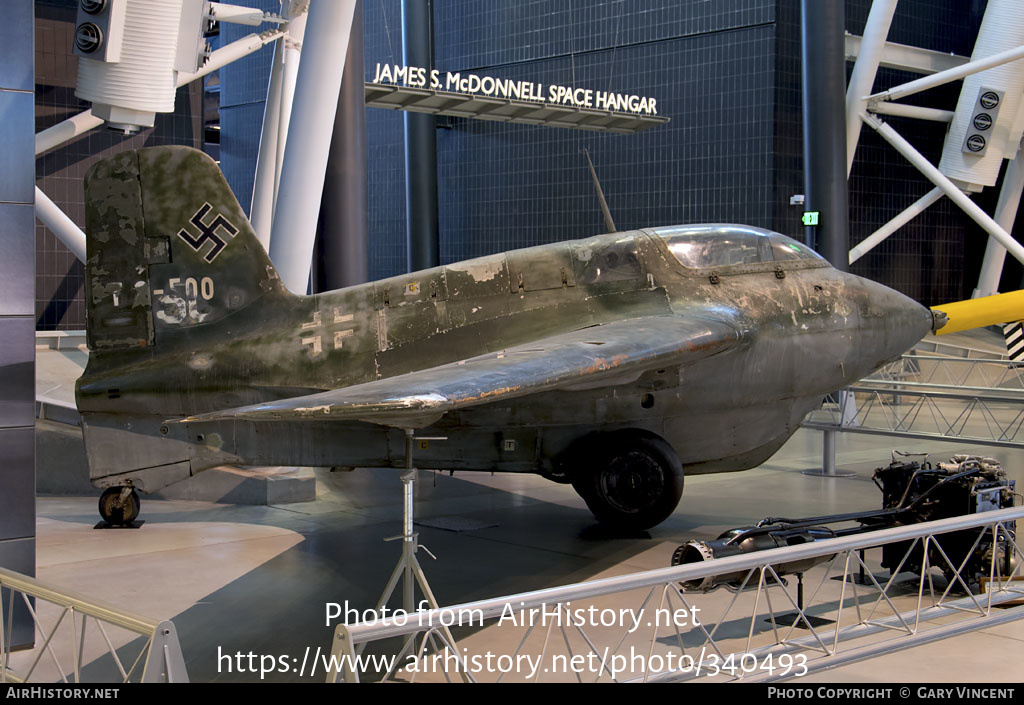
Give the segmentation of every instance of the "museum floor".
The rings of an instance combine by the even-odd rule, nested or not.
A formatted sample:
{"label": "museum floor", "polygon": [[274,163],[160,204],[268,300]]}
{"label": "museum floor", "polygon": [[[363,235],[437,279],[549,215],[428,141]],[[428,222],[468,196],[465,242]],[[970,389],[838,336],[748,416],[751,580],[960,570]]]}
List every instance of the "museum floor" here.
{"label": "museum floor", "polygon": [[[402,502],[398,470],[317,471],[315,502],[262,506],[142,498],[141,530],[96,530],[98,492],[89,487],[79,429],[70,425],[41,420],[37,426],[37,472],[40,482],[59,485],[66,496],[38,497],[38,578],[141,615],[175,622],[191,681],[259,680],[259,674],[228,672],[222,654],[246,653],[297,656],[330,643],[334,628],[325,626],[325,603],[346,603],[362,611],[374,606],[400,554],[399,543],[382,541],[401,532]],[[891,449],[929,453],[936,461],[960,451],[995,456],[1020,487],[1024,486],[1024,451],[848,434],[837,436],[837,459],[840,469],[856,472],[853,477],[828,479],[801,474],[821,465],[821,434],[802,429],[766,464],[742,473],[687,477],[682,501],[672,517],[644,535],[624,538],[602,532],[572,488],[529,475],[419,473],[416,510],[421,542],[438,557],[419,556],[441,606],[668,566],[673,550],[685,540],[710,538],[768,516],[809,516],[880,508],[880,493],[870,479],[874,468],[888,463]],[[1019,621],[811,676],[801,681],[874,682],[1019,682],[1024,680],[1024,621]],[[50,411],[73,410],[74,383],[88,355],[77,339],[61,338],[37,349],[38,398],[53,401]],[[511,652],[518,637],[490,627],[470,635],[477,647],[490,642]],[[959,343],[1001,352],[1001,336],[982,330],[983,336],[960,337]],[[111,666],[86,666],[84,676],[106,677]],[[14,654],[12,667],[29,665],[34,653]],[[266,680],[299,680],[297,673],[273,673]],[[112,637],[118,649],[129,642]],[[44,619],[58,616],[42,609]]]}
{"label": "museum floor", "polygon": [[[316,501],[284,506],[235,506],[200,502],[144,500],[141,530],[96,531],[96,498],[38,498],[38,577],[145,615],[174,619],[192,681],[259,679],[251,674],[226,673],[218,653],[295,654],[330,643],[331,629],[324,626],[324,603],[346,601],[363,609],[372,608],[398,557],[400,545],[381,541],[400,532],[401,488],[397,471],[360,471],[319,474]],[[438,558],[421,557],[433,588],[442,606],[667,565],[674,548],[685,539],[709,537],[768,515],[806,516],[880,507],[880,495],[869,477],[874,467],[887,463],[892,439],[847,435],[838,440],[839,467],[857,472],[853,478],[826,479],[804,475],[800,471],[820,466],[820,435],[801,430],[771,461],[744,473],[688,477],[683,500],[673,517],[640,538],[610,538],[602,533],[573,489],[533,476],[494,476],[484,473],[446,475],[421,472],[416,509],[418,519],[459,518],[482,528],[460,532],[419,526],[421,540]],[[1003,682],[1024,680],[1024,624],[1017,622],[812,676],[807,680],[872,682],[941,681]],[[1024,453],[935,443],[901,442],[899,448],[928,451],[940,459],[962,449],[998,456],[1018,483],[1024,482]],[[273,674],[267,680],[298,678]]]}

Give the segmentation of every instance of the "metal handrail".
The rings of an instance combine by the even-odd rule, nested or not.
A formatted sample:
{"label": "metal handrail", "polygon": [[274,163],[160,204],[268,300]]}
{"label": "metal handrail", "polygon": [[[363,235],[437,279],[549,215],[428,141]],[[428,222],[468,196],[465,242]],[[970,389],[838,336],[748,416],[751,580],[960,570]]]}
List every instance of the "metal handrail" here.
{"label": "metal handrail", "polygon": [[417,633],[434,625],[440,624],[454,612],[472,612],[475,618],[491,619],[500,616],[508,604],[515,604],[517,610],[602,596],[634,589],[694,581],[713,576],[754,569],[764,566],[877,547],[886,544],[955,531],[1024,519],[1024,506],[1022,506],[885,529],[876,531],[717,559],[709,561],[629,574],[484,600],[416,613],[416,618],[397,625],[391,618],[383,618],[372,623],[359,623],[338,626],[346,631],[352,644]]}
{"label": "metal handrail", "polygon": [[[171,621],[155,619],[132,613],[116,606],[73,593],[59,586],[41,581],[0,567],[0,587],[8,592],[9,600],[0,601],[0,683],[23,682],[33,675],[44,653],[48,653],[59,671],[61,679],[67,682],[67,675],[54,653],[52,644],[66,618],[70,614],[71,645],[73,662],[71,674],[76,683],[80,683],[85,649],[87,619],[92,618],[103,637],[107,652],[112,658],[124,682],[129,682],[139,664],[143,664],[139,677],[142,682],[188,682],[188,675],[174,625]],[[44,640],[27,674],[18,674],[10,668],[11,642],[13,635],[10,631],[15,599],[19,593],[33,621],[34,630]],[[145,638],[145,642],[134,664],[126,670],[102,624],[118,627]],[[33,609],[30,597],[63,609],[48,633],[40,623],[38,610]]]}
{"label": "metal handrail", "polygon": [[0,567],[0,587],[12,589],[56,605],[73,609],[77,613],[90,616],[143,635],[151,634],[162,621],[127,612],[120,608],[107,604],[75,595],[64,589]]}
{"label": "metal handrail", "polygon": [[[1008,396],[999,396],[991,394],[962,394],[953,392],[931,391],[921,388],[926,387],[934,388],[938,386],[924,383],[902,382],[887,382],[879,380],[862,380],[860,384],[854,385],[844,388],[844,391],[863,393],[895,393],[908,396],[925,396],[938,399],[948,399],[966,401],[981,399],[987,402],[1017,404],[1024,402],[1024,390],[1021,396],[1016,397]],[[995,390],[999,388],[986,388],[956,387],[960,389]],[[1011,390],[999,389],[1004,393]],[[870,384],[878,386],[866,386]]]}

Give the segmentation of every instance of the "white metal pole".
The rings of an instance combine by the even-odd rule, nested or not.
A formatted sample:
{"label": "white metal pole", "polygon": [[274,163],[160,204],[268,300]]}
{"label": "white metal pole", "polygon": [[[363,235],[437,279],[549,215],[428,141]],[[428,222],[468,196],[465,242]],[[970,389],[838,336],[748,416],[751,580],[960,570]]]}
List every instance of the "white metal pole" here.
{"label": "white metal pole", "polygon": [[977,61],[972,61],[955,68],[939,72],[867,97],[868,103],[883,100],[895,100],[904,97],[963,78],[969,75],[1024,58],[1024,45],[1001,52]]}
{"label": "white metal pole", "polygon": [[915,166],[918,170],[962,209],[979,225],[1002,245],[1018,260],[1024,263],[1024,245],[1016,241],[998,224],[953,183],[890,126],[871,114],[866,114],[863,120],[874,129],[902,155]]}
{"label": "white metal pole", "polygon": [[41,189],[35,187],[35,216],[58,237],[61,241],[80,261],[85,262],[86,258],[86,235]]}
{"label": "white metal pole", "polygon": [[850,250],[849,263],[853,263],[862,257],[901,227],[909,222],[941,198],[943,194],[942,190],[936,187],[922,197],[886,224],[873,233],[866,239]]}
{"label": "white metal pole", "polygon": [[[1017,156],[1008,164],[995,213],[995,220],[1006,232],[1011,232],[1013,227],[1024,188],[1024,159],[1019,151]],[[988,241],[977,288],[973,294],[974,298],[993,295],[997,293],[1007,250],[991,236]]]}
{"label": "white metal pole", "polygon": [[307,290],[313,249],[335,116],[355,8],[355,0],[317,0],[311,2],[301,65],[296,86],[292,118],[289,123],[286,148],[272,230],[270,255],[286,287],[293,292],[305,294]]}
{"label": "white metal pole", "polygon": [[105,121],[101,118],[95,116],[89,109],[37,133],[35,137],[35,155],[39,156],[45,152],[73,139],[82,134],[102,125]]}
{"label": "white metal pole", "polygon": [[304,37],[307,13],[291,21],[288,34],[284,40],[284,49],[282,75],[282,92],[279,106],[277,147],[275,156],[271,223],[276,212],[277,201],[284,161],[298,74],[301,63],[301,54]]}
{"label": "white metal pole", "polygon": [[273,200],[276,182],[279,123],[281,115],[282,82],[285,47],[285,39],[279,39],[275,48],[265,107],[250,215],[250,221],[255,233],[265,250],[269,251],[270,235],[273,216]]}
{"label": "white metal pole", "polygon": [[885,114],[948,123],[952,122],[955,113],[951,111],[904,104],[902,103],[881,102],[870,105],[871,111],[878,114]]}
{"label": "white metal pole", "polygon": [[857,58],[853,68],[846,97],[847,157],[847,174],[849,175],[854,159],[862,124],[862,116],[866,102],[865,96],[869,94],[873,86],[879,64],[883,54],[889,29],[899,0],[874,0],[871,7],[864,31]]}

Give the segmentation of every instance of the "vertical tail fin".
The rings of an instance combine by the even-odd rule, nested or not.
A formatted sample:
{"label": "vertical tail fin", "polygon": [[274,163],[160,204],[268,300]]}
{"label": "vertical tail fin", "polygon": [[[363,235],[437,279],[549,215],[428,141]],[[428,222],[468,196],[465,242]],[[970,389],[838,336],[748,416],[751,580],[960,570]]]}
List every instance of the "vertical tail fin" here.
{"label": "vertical tail fin", "polygon": [[205,153],[185,147],[163,146],[124,152],[95,165],[86,177],[87,261],[86,265],[88,342],[92,351],[158,346],[163,336],[194,327],[213,324],[266,294],[285,292],[264,250],[216,164]]}

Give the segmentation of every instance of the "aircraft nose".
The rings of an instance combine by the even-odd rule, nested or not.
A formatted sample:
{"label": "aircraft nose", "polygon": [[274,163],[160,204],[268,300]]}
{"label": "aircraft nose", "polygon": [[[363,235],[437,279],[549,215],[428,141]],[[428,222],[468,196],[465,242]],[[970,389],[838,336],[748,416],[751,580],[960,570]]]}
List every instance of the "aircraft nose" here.
{"label": "aircraft nose", "polygon": [[937,323],[931,311],[912,299],[883,285],[864,279],[867,299],[861,313],[862,317],[863,333],[872,340],[874,349],[878,352],[879,358],[875,362],[880,365],[898,357],[922,339]]}

